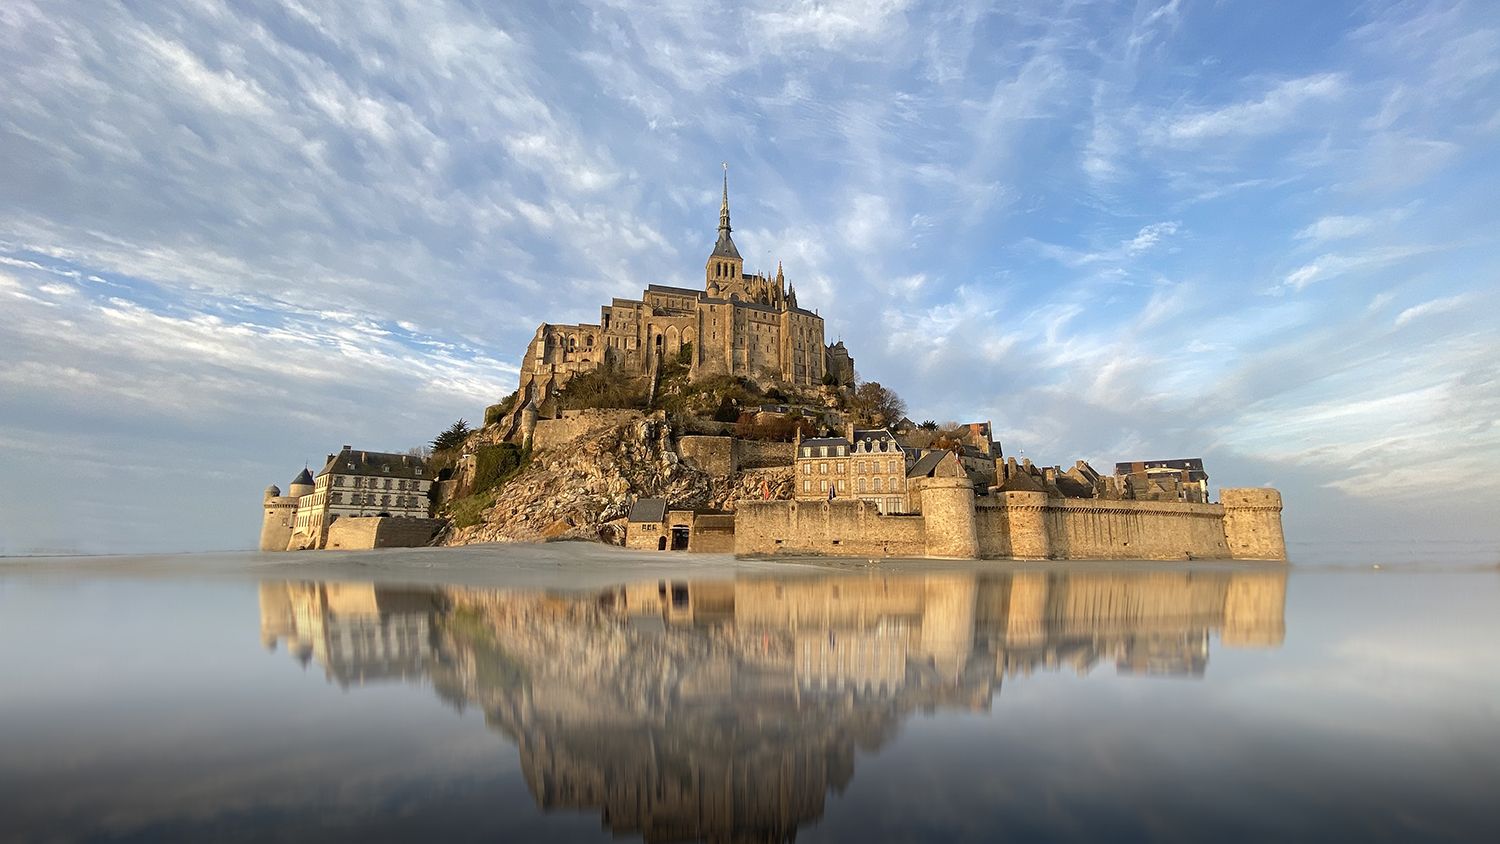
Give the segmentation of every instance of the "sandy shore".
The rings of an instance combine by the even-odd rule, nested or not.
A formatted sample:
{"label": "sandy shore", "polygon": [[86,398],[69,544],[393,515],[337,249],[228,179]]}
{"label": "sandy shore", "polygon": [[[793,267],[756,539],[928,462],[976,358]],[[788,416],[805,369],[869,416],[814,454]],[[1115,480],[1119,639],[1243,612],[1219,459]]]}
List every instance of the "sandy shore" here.
{"label": "sandy shore", "polygon": [[[32,577],[225,578],[263,580],[330,580],[565,589],[602,587],[629,581],[660,579],[720,579],[741,576],[800,576],[951,571],[1015,571],[1021,569],[1182,569],[1185,564],[1114,561],[1027,563],[1000,561],[869,560],[841,558],[816,558],[761,560],[736,559],[732,555],[644,552],[585,542],[559,542],[542,544],[494,544],[457,547],[278,553],[230,552],[163,555],[20,558],[0,559],[0,577]],[[1194,569],[1262,569],[1264,563],[1192,563]]]}

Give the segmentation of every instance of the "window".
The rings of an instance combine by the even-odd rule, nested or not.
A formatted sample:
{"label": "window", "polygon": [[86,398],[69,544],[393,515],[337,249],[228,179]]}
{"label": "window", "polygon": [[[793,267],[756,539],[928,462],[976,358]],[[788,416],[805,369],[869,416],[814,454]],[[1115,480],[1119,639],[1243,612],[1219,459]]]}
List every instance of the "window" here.
{"label": "window", "polygon": [[846,465],[843,461],[836,464],[836,470],[838,474],[845,474]]}
{"label": "window", "polygon": [[812,465],[810,461],[805,461],[803,464],[803,474],[811,474]]}
{"label": "window", "polygon": [[883,479],[877,476],[873,480],[873,489],[876,493],[882,491],[883,485],[882,487]]}
{"label": "window", "polygon": [[819,474],[828,474],[828,464],[825,460],[819,463]]}
{"label": "window", "polygon": [[819,456],[824,457],[828,457],[828,450],[826,446],[819,446]]}
{"label": "window", "polygon": [[837,479],[837,488],[840,493],[844,493],[847,489],[846,480],[842,479]]}
{"label": "window", "polygon": [[861,477],[857,479],[856,488],[857,492],[862,493],[866,491],[866,483],[865,478]]}
{"label": "window", "polygon": [[898,471],[897,466],[897,461],[893,459],[889,461],[889,467],[888,471],[893,474]]}
{"label": "window", "polygon": [[810,479],[804,479],[802,484],[803,492],[810,492]]}
{"label": "window", "polygon": [[828,481],[823,479],[820,483],[820,491],[826,492],[828,489]]}
{"label": "window", "polygon": [[836,454],[841,457],[845,455],[845,446],[838,446],[836,449]]}

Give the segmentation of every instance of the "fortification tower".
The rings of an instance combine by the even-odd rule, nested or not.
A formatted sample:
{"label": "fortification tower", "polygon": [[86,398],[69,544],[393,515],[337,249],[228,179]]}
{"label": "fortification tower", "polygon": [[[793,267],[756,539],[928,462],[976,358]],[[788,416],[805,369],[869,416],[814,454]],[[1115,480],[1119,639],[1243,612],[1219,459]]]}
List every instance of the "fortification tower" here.
{"label": "fortification tower", "polygon": [[926,556],[936,558],[959,559],[978,559],[979,545],[975,520],[975,500],[973,484],[966,475],[961,477],[933,477],[914,480],[912,484],[919,484],[922,516],[925,530]]}
{"label": "fortification tower", "polygon": [[263,499],[263,520],[259,543],[259,551],[285,551],[292,533],[297,503],[297,499],[292,496],[282,496],[279,488],[273,484],[265,489]]}
{"label": "fortification tower", "polygon": [[1011,546],[1011,556],[1016,559],[1048,559],[1051,555],[1051,539],[1046,517],[1047,493],[1028,491],[1006,491],[1004,496]]}
{"label": "fortification tower", "polygon": [[1285,561],[1287,557],[1281,520],[1282,500],[1279,491],[1269,488],[1237,488],[1221,490],[1220,501],[1224,509],[1224,529],[1231,557],[1235,559]]}

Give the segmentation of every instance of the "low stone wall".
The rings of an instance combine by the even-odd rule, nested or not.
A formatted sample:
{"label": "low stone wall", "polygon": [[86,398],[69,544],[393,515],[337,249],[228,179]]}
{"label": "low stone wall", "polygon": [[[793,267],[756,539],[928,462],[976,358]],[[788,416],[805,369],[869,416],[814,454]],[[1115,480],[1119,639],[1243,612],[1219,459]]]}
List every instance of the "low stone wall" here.
{"label": "low stone wall", "polygon": [[533,447],[537,451],[566,445],[589,431],[618,426],[644,419],[644,414],[637,410],[601,409],[563,411],[560,418],[538,420],[533,433]]}
{"label": "low stone wall", "polygon": [[678,439],[677,450],[680,457],[691,466],[707,473],[722,476],[749,469],[787,467],[793,465],[795,456],[795,444],[787,442],[771,442],[739,439],[728,436],[685,435]]}
{"label": "low stone wall", "polygon": [[699,514],[694,519],[690,536],[689,551],[703,553],[734,553],[736,527],[736,517],[732,514]]}
{"label": "low stone wall", "polygon": [[924,523],[920,516],[880,516],[876,505],[862,501],[845,499],[819,502],[793,501],[743,501],[737,506],[734,548],[736,554],[747,555],[793,554],[884,557],[923,557],[926,552]]}
{"label": "low stone wall", "polygon": [[790,442],[773,442],[736,439],[736,470],[759,468],[781,467],[793,465],[795,458],[795,445]]}
{"label": "low stone wall", "polygon": [[736,442],[733,437],[688,435],[680,437],[677,442],[677,451],[683,462],[696,469],[713,475],[724,476],[732,474],[738,469],[735,452]]}
{"label": "low stone wall", "polygon": [[328,528],[325,550],[361,550],[392,547],[419,547],[427,545],[442,525],[441,520],[406,517],[341,517],[333,521]]}

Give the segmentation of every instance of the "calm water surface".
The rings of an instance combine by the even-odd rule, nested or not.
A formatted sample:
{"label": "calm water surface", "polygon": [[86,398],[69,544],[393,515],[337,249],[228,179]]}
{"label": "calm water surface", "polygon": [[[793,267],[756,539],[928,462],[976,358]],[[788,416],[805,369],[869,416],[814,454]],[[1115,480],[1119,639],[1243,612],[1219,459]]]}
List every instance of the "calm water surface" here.
{"label": "calm water surface", "polygon": [[136,840],[430,839],[720,841],[1089,839],[1140,840],[1500,840],[1500,572],[1368,573],[1265,569],[1089,569],[655,579],[584,590],[429,588],[355,583],[0,576],[0,839],[21,841]]}

